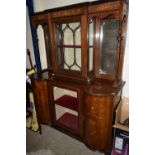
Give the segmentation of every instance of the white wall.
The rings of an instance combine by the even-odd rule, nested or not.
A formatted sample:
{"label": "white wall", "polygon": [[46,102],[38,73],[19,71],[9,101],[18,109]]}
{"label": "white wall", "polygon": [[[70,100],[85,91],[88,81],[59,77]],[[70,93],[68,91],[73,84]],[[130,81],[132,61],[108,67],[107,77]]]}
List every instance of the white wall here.
{"label": "white wall", "polygon": [[[35,64],[34,55],[33,47],[32,42],[32,37],[31,33],[29,20],[28,13],[28,9],[26,9],[26,48],[30,50],[31,54],[31,58],[33,65]],[[31,68],[29,60],[27,54],[26,55],[26,66],[27,68]]]}
{"label": "white wall", "polygon": [[[79,3],[90,1],[95,1],[93,0],[66,0],[68,1],[62,0],[33,0],[34,4],[34,8],[35,12],[37,12],[52,8],[53,8],[69,5]],[[127,82],[126,83],[123,89],[123,96],[128,97],[129,97],[129,43],[128,38],[129,38],[127,34],[127,39],[125,53],[124,61],[123,76],[123,80]]]}
{"label": "white wall", "polygon": [[122,77],[123,75],[123,80],[127,82],[126,83],[123,89],[123,96],[128,97],[129,97],[129,34],[128,36],[129,32],[128,34],[129,30],[127,28],[127,35],[126,46],[125,51],[124,64],[123,69],[123,73]]}
{"label": "white wall", "polygon": [[53,8],[60,7],[73,4],[85,2],[92,1],[97,1],[95,0],[33,0],[35,6],[34,8],[35,12],[37,12]]}

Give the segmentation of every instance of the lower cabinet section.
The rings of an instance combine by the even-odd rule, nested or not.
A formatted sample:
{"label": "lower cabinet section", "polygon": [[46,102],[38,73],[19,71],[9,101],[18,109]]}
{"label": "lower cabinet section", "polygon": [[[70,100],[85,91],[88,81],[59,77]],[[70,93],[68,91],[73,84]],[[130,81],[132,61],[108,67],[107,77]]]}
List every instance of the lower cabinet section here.
{"label": "lower cabinet section", "polygon": [[108,94],[100,93],[104,91],[102,91],[95,93],[86,88],[85,85],[77,85],[73,83],[68,83],[57,81],[56,82],[45,80],[32,80],[32,83],[34,95],[36,110],[39,124],[49,124],[54,127],[84,142],[90,149],[94,150],[98,150],[103,151],[112,149],[112,129],[114,113],[114,110],[121,97],[120,93],[121,89],[115,93]]}

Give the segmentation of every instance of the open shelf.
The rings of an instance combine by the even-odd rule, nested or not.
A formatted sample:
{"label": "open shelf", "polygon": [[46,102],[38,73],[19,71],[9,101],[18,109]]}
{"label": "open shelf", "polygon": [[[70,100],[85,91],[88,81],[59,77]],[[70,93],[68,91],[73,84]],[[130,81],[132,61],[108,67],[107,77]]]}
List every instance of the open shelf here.
{"label": "open shelf", "polygon": [[57,104],[66,108],[71,109],[75,111],[78,111],[78,102],[76,97],[74,97],[67,95],[63,95],[62,97],[58,98],[55,102],[55,104]]}
{"label": "open shelf", "polygon": [[69,113],[65,112],[67,113],[65,113],[55,122],[59,122],[58,123],[63,125],[76,131],[78,131],[78,117]]}

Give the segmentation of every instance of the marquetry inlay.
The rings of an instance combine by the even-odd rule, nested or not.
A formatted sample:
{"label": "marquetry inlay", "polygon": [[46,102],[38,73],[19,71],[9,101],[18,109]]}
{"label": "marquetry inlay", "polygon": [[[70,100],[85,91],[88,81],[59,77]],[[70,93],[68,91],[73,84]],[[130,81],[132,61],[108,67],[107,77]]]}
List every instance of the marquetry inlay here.
{"label": "marquetry inlay", "polygon": [[51,17],[55,18],[58,17],[63,17],[77,15],[84,14],[86,9],[84,8],[75,8],[77,9],[66,10],[54,12],[51,13]]}
{"label": "marquetry inlay", "polygon": [[95,13],[105,11],[115,10],[120,8],[121,4],[120,6],[120,2],[111,2],[113,3],[109,2],[111,3],[106,3],[101,5],[100,3],[100,5],[90,6],[88,8],[88,12],[91,13]]}
{"label": "marquetry inlay", "polygon": [[48,14],[46,12],[46,14],[34,16],[34,18],[33,16],[34,20],[44,20],[48,19]]}

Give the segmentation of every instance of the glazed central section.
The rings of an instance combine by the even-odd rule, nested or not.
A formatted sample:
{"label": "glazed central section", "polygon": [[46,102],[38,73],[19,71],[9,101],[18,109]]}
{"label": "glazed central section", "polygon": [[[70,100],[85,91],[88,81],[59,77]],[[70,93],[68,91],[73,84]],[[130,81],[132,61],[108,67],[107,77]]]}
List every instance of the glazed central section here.
{"label": "glazed central section", "polygon": [[77,92],[71,90],[58,87],[53,87],[54,100],[55,106],[56,120],[56,124],[60,125],[59,124],[69,128],[77,132],[79,131],[78,120],[78,105]]}

